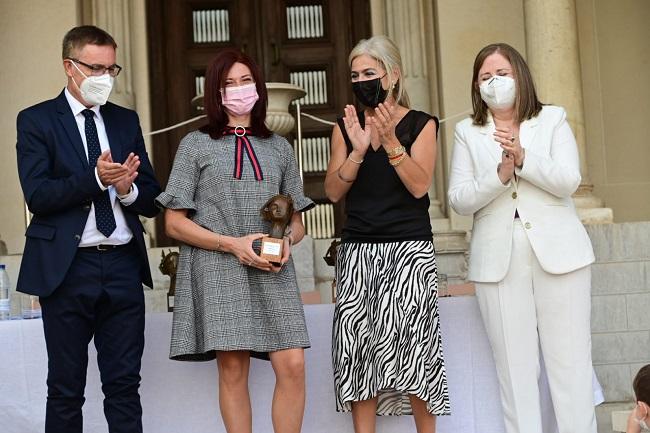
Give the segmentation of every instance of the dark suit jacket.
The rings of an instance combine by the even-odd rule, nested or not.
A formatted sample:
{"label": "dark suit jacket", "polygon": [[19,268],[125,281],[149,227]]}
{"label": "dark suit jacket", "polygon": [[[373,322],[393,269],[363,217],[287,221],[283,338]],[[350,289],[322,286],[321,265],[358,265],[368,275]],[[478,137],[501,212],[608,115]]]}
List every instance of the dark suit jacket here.
{"label": "dark suit jacket", "polygon": [[[101,193],[93,168],[89,166],[78,127],[63,91],[57,98],[46,101],[21,111],[17,118],[17,156],[19,177],[27,205],[34,216],[26,232],[26,242],[17,284],[17,291],[47,297],[61,284],[75,256],[89,213],[93,197]],[[139,191],[136,201],[128,206],[122,206],[127,224],[131,230],[140,252],[140,263],[134,263],[134,272],[140,272],[142,282],[152,288],[152,282],[143,235],[144,229],[138,216],[154,217],[158,212],[153,199],[159,194],[160,189],[146,152],[137,114],[133,111],[108,102],[100,110],[104,121],[113,160],[122,163],[131,151],[140,157],[139,174],[135,181]]]}

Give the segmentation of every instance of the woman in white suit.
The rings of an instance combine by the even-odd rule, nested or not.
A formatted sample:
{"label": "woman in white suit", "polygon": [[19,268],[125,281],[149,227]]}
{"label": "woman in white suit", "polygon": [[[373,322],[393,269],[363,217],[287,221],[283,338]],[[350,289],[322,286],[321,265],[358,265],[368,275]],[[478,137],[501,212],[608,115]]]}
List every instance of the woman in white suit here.
{"label": "woman in white suit", "polygon": [[544,357],[559,433],[596,433],[592,381],[590,322],[590,264],[595,260],[590,240],[576,213],[571,197],[581,182],[578,148],[562,107],[541,104],[537,97],[530,71],[520,54],[507,44],[492,44],[482,49],[475,58],[472,81],[473,115],[456,126],[449,192],[450,205],[461,215],[474,215],[468,278],[476,283],[476,293],[496,363],[507,433],[542,433],[539,387],[539,346]]}

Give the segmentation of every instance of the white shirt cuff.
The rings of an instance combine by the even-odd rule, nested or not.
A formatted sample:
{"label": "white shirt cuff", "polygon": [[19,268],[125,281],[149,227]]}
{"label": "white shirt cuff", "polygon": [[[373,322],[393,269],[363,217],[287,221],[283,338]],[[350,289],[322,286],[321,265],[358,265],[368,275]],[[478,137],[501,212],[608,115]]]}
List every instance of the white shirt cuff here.
{"label": "white shirt cuff", "polygon": [[97,167],[95,167],[94,171],[96,180],[101,190],[104,191],[108,189],[108,187],[105,187],[102,183],[99,177]]}
{"label": "white shirt cuff", "polygon": [[118,198],[123,205],[127,206],[135,202],[138,196],[139,192],[137,185],[134,183],[132,183],[132,187],[130,191],[126,194],[124,195],[116,194]]}

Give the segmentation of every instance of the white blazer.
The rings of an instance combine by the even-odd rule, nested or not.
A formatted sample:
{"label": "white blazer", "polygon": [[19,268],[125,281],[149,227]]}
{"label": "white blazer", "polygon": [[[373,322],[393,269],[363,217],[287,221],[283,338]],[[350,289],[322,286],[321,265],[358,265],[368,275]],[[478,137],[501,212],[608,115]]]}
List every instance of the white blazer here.
{"label": "white blazer", "polygon": [[592,245],[584,227],[577,216],[571,196],[577,189],[581,180],[578,149],[563,108],[555,106],[544,106],[538,116],[520,124],[519,141],[526,152],[522,169],[515,169],[517,181],[512,180],[504,186],[497,176],[497,166],[501,161],[502,149],[493,137],[495,126],[490,115],[485,126],[472,125],[472,119],[465,119],[456,125],[448,196],[453,209],[461,215],[474,215],[473,224],[468,279],[477,282],[498,282],[504,278],[509,268],[512,245],[512,237],[515,209],[518,213],[536,257],[545,271],[554,274],[568,273],[594,262]]}

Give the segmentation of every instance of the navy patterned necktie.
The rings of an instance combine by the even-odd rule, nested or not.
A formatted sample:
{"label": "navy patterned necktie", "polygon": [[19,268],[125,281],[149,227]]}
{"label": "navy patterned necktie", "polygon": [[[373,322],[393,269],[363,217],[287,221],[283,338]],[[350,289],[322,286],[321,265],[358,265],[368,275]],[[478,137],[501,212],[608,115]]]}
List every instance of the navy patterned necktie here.
{"label": "navy patterned necktie", "polygon": [[[98,231],[108,238],[113,233],[116,228],[116,224],[108,190],[104,190],[101,194],[96,196],[93,200],[96,224]],[[101,149],[94,117],[95,113],[89,109],[81,111],[85,118],[85,132],[88,154],[89,165],[94,168],[101,153]]]}

